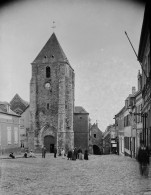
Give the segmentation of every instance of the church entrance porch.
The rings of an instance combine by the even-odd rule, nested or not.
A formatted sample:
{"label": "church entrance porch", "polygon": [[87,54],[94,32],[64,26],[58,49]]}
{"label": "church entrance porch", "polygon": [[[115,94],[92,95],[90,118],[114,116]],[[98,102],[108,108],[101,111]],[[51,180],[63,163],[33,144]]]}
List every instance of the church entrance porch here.
{"label": "church entrance porch", "polygon": [[48,135],[44,137],[44,144],[46,148],[47,152],[53,153],[54,151],[55,140],[53,136],[49,135]]}

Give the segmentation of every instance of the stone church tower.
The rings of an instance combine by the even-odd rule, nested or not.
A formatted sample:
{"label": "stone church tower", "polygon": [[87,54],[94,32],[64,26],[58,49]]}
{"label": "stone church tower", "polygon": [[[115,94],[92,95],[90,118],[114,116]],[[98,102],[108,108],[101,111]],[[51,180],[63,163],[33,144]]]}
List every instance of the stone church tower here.
{"label": "stone church tower", "polygon": [[31,65],[32,65],[32,76],[30,84],[30,101],[31,123],[31,128],[28,137],[29,149],[38,150],[44,145],[45,145],[48,151],[53,152],[54,146],[58,148],[62,148],[66,149],[74,147],[73,117],[74,107],[74,71],[69,63],[67,58],[62,49],[55,35],[54,32],[38,55]]}

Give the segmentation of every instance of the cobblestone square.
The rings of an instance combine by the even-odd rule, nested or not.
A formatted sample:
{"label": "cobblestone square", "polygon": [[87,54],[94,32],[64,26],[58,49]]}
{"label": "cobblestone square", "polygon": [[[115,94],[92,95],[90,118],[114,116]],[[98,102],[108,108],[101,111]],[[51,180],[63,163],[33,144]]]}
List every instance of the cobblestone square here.
{"label": "cobblestone square", "polygon": [[75,161],[67,160],[67,158],[58,157],[55,159],[52,154],[47,154],[45,159],[41,158],[41,154],[37,154],[36,158],[32,158],[0,159],[1,164],[0,169],[0,176],[1,180],[0,189],[1,195],[134,195],[143,195],[144,193],[149,194],[148,191],[151,190],[151,172],[148,178],[142,178],[139,173],[138,164],[136,160],[128,157],[119,156],[115,155],[102,155],[100,156],[90,155],[88,161],[84,160],[77,160]]}

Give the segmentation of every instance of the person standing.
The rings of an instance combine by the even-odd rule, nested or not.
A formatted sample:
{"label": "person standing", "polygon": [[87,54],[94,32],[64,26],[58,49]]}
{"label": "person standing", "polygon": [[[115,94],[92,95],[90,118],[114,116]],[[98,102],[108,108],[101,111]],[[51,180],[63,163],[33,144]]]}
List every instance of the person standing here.
{"label": "person standing", "polygon": [[88,150],[86,149],[84,153],[84,160],[88,160]]}
{"label": "person standing", "polygon": [[68,160],[71,160],[72,158],[72,151],[73,150],[69,149],[67,155]]}
{"label": "person standing", "polygon": [[82,154],[82,150],[80,148],[79,153],[79,160],[83,160]]}
{"label": "person standing", "polygon": [[57,150],[56,145],[54,148],[54,158],[56,158]]}
{"label": "person standing", "polygon": [[80,146],[78,150],[77,152],[78,152],[77,156],[78,160],[80,155],[81,157],[80,152],[82,155],[82,150]]}
{"label": "person standing", "polygon": [[72,160],[76,160],[76,152],[74,148],[72,151]]}
{"label": "person standing", "polygon": [[46,147],[44,145],[42,148],[42,158],[45,158],[46,152]]}
{"label": "person standing", "polygon": [[149,161],[149,151],[148,149],[144,144],[142,140],[141,143],[140,147],[138,151],[138,154],[137,159],[139,163],[140,174],[143,176],[148,176],[149,168],[148,166],[150,162]]}
{"label": "person standing", "polygon": [[61,155],[63,159],[65,155],[65,150],[62,148]]}

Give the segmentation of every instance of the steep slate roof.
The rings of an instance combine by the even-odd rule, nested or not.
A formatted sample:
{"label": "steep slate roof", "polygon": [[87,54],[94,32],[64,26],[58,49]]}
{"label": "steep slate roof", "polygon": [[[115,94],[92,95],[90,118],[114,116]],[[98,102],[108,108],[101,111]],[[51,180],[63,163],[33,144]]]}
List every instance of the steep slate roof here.
{"label": "steep slate roof", "polygon": [[9,106],[11,105],[7,102],[1,102],[0,100],[0,113],[11,115],[18,116],[20,115],[18,115],[10,109],[9,110],[8,112],[7,107],[8,106]]}
{"label": "steep slate roof", "polygon": [[57,61],[65,62],[69,63],[67,58],[64,52],[59,43],[55,34],[56,33],[53,33],[50,38],[40,52],[33,62],[34,63],[42,63],[46,61],[46,62]]}
{"label": "steep slate roof", "polygon": [[25,101],[17,94],[16,94],[12,100],[10,102],[10,107],[15,113],[16,110],[20,110],[20,114],[22,114],[26,109],[29,105],[29,103]]}
{"label": "steep slate roof", "polygon": [[80,114],[78,113],[82,114],[80,113],[85,114],[89,114],[84,108],[80,106],[76,106],[74,112],[76,114]]}

